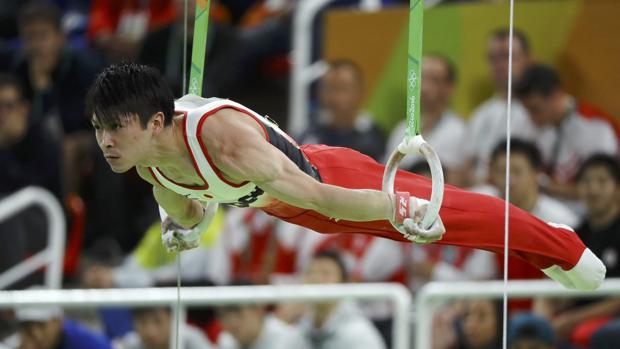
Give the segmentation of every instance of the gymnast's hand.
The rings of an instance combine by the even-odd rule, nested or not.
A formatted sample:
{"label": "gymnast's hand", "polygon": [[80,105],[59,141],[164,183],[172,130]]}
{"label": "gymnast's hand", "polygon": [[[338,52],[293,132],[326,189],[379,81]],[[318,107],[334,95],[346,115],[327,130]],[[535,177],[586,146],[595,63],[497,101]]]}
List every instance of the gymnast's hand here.
{"label": "gymnast's hand", "polygon": [[169,253],[192,249],[198,247],[201,241],[203,233],[207,230],[217,211],[218,207],[218,203],[210,203],[204,208],[203,219],[192,228],[185,228],[174,222],[171,218],[166,216],[162,222],[162,243]]}
{"label": "gymnast's hand", "polygon": [[411,196],[405,192],[397,192],[394,197],[395,201],[394,209],[395,213],[393,223],[406,239],[421,244],[428,244],[440,240],[445,232],[445,228],[439,215],[429,228],[422,227],[421,223],[428,208],[429,201]]}
{"label": "gymnast's hand", "polygon": [[201,238],[201,232],[195,227],[190,229],[184,228],[176,223],[168,216],[162,223],[162,242],[164,246],[169,253],[187,250],[195,248],[199,246]]}

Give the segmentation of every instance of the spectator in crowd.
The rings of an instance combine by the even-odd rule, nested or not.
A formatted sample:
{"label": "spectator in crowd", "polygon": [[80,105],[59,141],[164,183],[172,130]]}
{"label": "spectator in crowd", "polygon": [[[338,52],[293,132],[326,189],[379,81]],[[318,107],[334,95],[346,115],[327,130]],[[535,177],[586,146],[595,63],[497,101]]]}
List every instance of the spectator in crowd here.
{"label": "spectator in crowd", "polygon": [[[577,177],[577,187],[580,197],[586,208],[586,217],[577,228],[578,233],[586,245],[594,253],[601,258],[607,269],[607,277],[620,277],[620,264],[617,259],[620,252],[620,239],[618,235],[620,228],[620,204],[618,200],[620,187],[620,166],[615,156],[604,154],[596,154],[585,160],[578,172]],[[594,331],[607,321],[612,316],[618,316],[620,312],[620,299],[616,297],[601,300],[573,302],[567,303],[544,298],[538,301],[537,308],[540,313],[550,318],[559,337],[563,340],[569,340],[574,343],[588,347],[590,337]],[[608,333],[602,338],[610,338]],[[604,342],[612,339],[603,339]],[[617,335],[615,340],[620,339]]]}
{"label": "spectator in crowd", "polygon": [[[120,266],[113,267],[103,261],[92,260],[84,263],[82,277],[82,283],[85,287],[94,288],[135,287],[152,287],[153,285],[176,280],[177,274],[177,267],[174,255],[167,253],[161,242],[161,230],[160,223],[158,222],[150,227],[137,247],[123,262]],[[230,269],[230,264],[224,248],[221,234],[223,227],[224,213],[220,211],[202,237],[200,248],[189,251],[183,254],[182,262],[182,280],[191,281],[205,280],[212,283],[221,285],[229,283]]]}
{"label": "spectator in crowd", "polygon": [[[173,338],[171,332],[172,326],[171,311],[169,307],[158,307],[150,308],[137,308],[132,311],[134,327],[135,331],[129,333],[121,339],[114,342],[114,349],[168,349]],[[182,323],[180,330],[182,333],[182,343],[177,347],[180,349],[209,349],[215,347],[199,329],[185,323]]]}
{"label": "spectator in crowd", "polygon": [[[378,331],[368,319],[364,317],[360,310],[354,303],[346,301],[322,303],[313,305],[311,311],[300,320],[300,327],[314,348],[329,349],[351,348],[368,349],[387,348]],[[313,284],[347,283],[348,274],[344,263],[339,254],[329,251],[324,251],[316,254],[309,264],[305,276],[306,283]]]}
{"label": "spectator in crowd", "polygon": [[617,317],[615,320],[603,326],[595,332],[592,335],[589,348],[594,349],[601,349],[616,348],[620,347],[620,321]]}
{"label": "spectator in crowd", "polygon": [[620,229],[620,204],[618,200],[620,191],[620,164],[615,156],[604,154],[596,154],[585,160],[577,176],[577,187],[580,197],[587,209],[586,217],[576,230],[584,242],[606,265],[608,277],[620,277],[620,263],[616,257],[620,255],[620,237],[617,233]]}
{"label": "spectator in crowd", "polygon": [[[482,103],[472,114],[469,122],[467,135],[468,139],[464,148],[469,162],[464,171],[469,172],[471,185],[486,183],[487,179],[490,156],[494,146],[506,137],[507,103],[509,48],[510,31],[506,29],[499,29],[492,34],[488,42],[487,57],[489,67],[495,90],[495,94],[489,99]],[[513,35],[513,58],[512,65],[513,81],[519,78],[531,61],[529,44],[526,35],[517,29]],[[527,138],[533,137],[536,132],[536,128],[530,121],[524,108],[517,100],[512,100],[511,119],[513,135],[518,137]]]}
{"label": "spectator in crowd", "polygon": [[84,115],[84,103],[87,90],[101,67],[100,61],[86,51],[77,51],[70,48],[65,44],[65,36],[61,28],[61,14],[59,9],[51,3],[34,0],[22,7],[18,15],[19,35],[23,42],[23,48],[13,64],[13,71],[24,84],[26,96],[32,101],[30,124],[42,122],[64,135],[63,140],[64,163],[63,175],[66,193],[77,192],[82,160],[86,155],[92,144],[92,136],[80,131],[86,131],[90,127]]}
{"label": "spectator in crowd", "polygon": [[552,349],[556,348],[556,340],[554,331],[549,322],[543,318],[532,314],[523,313],[514,315],[510,320],[508,326],[508,341],[509,349]]}
{"label": "spectator in crowd", "polygon": [[[450,101],[453,93],[456,76],[455,66],[445,57],[438,55],[428,55],[422,59],[422,70],[421,101],[420,105],[422,134],[424,138],[436,151],[441,161],[444,171],[446,182],[460,186],[464,184],[456,170],[463,167],[463,155],[462,150],[465,134],[465,125],[461,117],[449,109]],[[386,161],[402,140],[406,129],[406,121],[402,120],[392,131],[387,144]],[[419,156],[408,156],[401,163],[401,168],[409,168],[420,160]]]}
{"label": "spectator in crowd", "polygon": [[133,61],[137,56],[141,42],[148,32],[160,27],[171,24],[176,17],[174,0],[93,0],[91,7],[88,34],[94,46],[111,62],[117,62],[126,60]]}
{"label": "spectator in crowd", "polygon": [[[543,221],[559,224],[563,224],[573,228],[578,224],[578,217],[562,203],[540,192],[538,184],[538,179],[542,172],[542,164],[540,152],[535,144],[516,138],[511,140],[509,197],[510,203],[532,214]],[[490,174],[490,181],[493,187],[488,193],[501,198],[505,197],[506,179],[506,163],[509,159],[506,155],[506,141],[502,141],[495,146],[491,155]],[[513,279],[522,279],[543,278],[543,273],[538,269],[533,267],[521,259],[510,255],[509,260],[508,278]],[[510,309],[521,308],[530,309],[531,302],[512,301]],[[496,255],[497,270],[503,274],[503,255]]]}
{"label": "spectator in crowd", "polygon": [[298,282],[299,276],[326,236],[302,227],[278,220],[259,210],[251,209],[243,209],[231,207],[226,212],[221,238],[225,253],[230,264],[229,279],[246,279],[258,284],[288,284]]}
{"label": "spectator in crowd", "polygon": [[33,99],[33,123],[57,114],[64,134],[71,134],[77,131],[88,129],[89,125],[84,115],[84,103],[86,91],[102,66],[97,58],[85,51],[76,51],[65,45],[65,37],[61,25],[61,12],[57,7],[47,2],[34,0],[22,7],[18,19],[20,37],[23,42],[23,50],[14,64],[14,71],[23,81],[27,95]]}
{"label": "spectator in crowd", "polygon": [[[183,93],[183,74],[188,74],[191,67],[191,59],[193,30],[195,6],[194,1],[189,1],[188,9],[187,44],[187,72],[183,72],[183,61],[184,7],[187,0],[174,0],[176,7],[176,19],[173,23],[155,29],[146,35],[138,56],[138,62],[158,68],[170,84],[176,96],[180,97]],[[203,89],[203,96],[228,96],[238,79],[241,68],[239,50],[239,40],[233,29],[229,25],[210,20],[207,40],[208,44],[205,59]]]}
{"label": "spectator in crowd", "polygon": [[496,348],[501,346],[501,324],[503,311],[500,302],[487,299],[475,300],[467,301],[465,307],[465,311],[458,324],[462,331],[459,335],[459,341],[464,348],[471,349]]}
{"label": "spectator in crowd", "polygon": [[40,186],[48,190],[61,199],[61,180],[60,176],[61,150],[59,141],[48,129],[39,124],[29,126],[29,118],[30,104],[24,94],[21,82],[12,75],[0,75],[0,165],[3,169],[0,173],[0,196],[7,195],[17,190],[30,185]]}
{"label": "spectator in crowd", "polygon": [[[0,80],[0,198],[9,195],[18,190],[28,186],[39,186],[48,190],[61,201],[62,196],[61,189],[61,148],[60,143],[52,133],[41,124],[28,126],[30,104],[24,95],[20,81],[13,76],[1,74]],[[46,231],[46,220],[42,211],[37,207],[30,207],[0,223],[0,233],[6,237],[10,236],[13,242],[0,250],[0,271],[4,271],[44,248],[47,240]],[[11,286],[18,288],[42,282],[42,274],[38,273]]]}
{"label": "spectator in crowd", "polygon": [[16,309],[16,317],[19,323],[19,331],[15,340],[16,344],[13,348],[20,349],[81,349],[85,348],[94,349],[112,349],[111,343],[103,336],[94,332],[80,324],[63,317],[63,313],[61,309],[56,307],[42,307],[24,307]]}
{"label": "spectator in crowd", "polygon": [[338,60],[331,63],[327,72],[321,79],[319,85],[319,95],[320,107],[315,125],[311,126],[300,138],[300,143],[314,143],[348,147],[370,156],[379,161],[384,154],[385,141],[381,132],[368,113],[362,111],[363,93],[362,73],[359,67],[349,60]]}
{"label": "spectator in crowd", "polygon": [[[535,144],[518,138],[512,138],[511,143],[509,197],[510,203],[530,213],[544,221],[567,225],[573,228],[578,224],[579,218],[560,202],[539,191],[538,179],[542,173],[543,167],[541,153]],[[490,181],[495,190],[495,196],[505,198],[506,178],[506,163],[509,159],[506,155],[506,141],[504,140],[496,145],[491,155]]]}
{"label": "spectator in crowd", "polygon": [[558,74],[553,68],[543,65],[534,65],[527,69],[522,75],[518,81],[515,92],[526,108],[532,121],[540,127],[549,127],[536,140],[543,156],[544,167],[548,176],[548,180],[542,182],[543,189],[552,196],[569,200],[578,198],[577,188],[574,184],[575,177],[580,166],[586,158],[595,153],[617,154],[617,139],[611,126],[603,120],[583,117],[578,110],[577,101],[562,89]]}
{"label": "spectator in crowd", "polygon": [[451,304],[444,312],[438,314],[434,320],[433,333],[433,349],[494,349],[502,347],[502,337],[501,333],[502,325],[502,303],[488,299],[472,299]]}
{"label": "spectator in crowd", "polygon": [[[219,317],[225,332],[220,335],[219,344],[219,349],[287,349],[292,348],[307,349],[311,348],[298,329],[287,324],[268,313],[265,305],[243,305],[241,306],[226,306],[219,309]],[[242,281],[237,281],[233,285],[242,286],[252,285],[250,282]]]}

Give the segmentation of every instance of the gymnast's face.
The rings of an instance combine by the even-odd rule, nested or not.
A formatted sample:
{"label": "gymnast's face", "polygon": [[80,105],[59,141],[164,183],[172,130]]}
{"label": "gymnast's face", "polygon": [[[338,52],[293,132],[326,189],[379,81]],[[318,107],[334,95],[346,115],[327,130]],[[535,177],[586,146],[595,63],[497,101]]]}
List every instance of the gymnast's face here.
{"label": "gymnast's face", "polygon": [[99,146],[102,151],[105,158],[112,170],[117,173],[122,173],[127,171],[136,165],[144,162],[153,134],[151,122],[144,129],[140,124],[138,117],[135,115],[131,117],[124,118],[112,123],[103,125],[96,116],[92,118],[91,122],[95,130],[96,138]]}

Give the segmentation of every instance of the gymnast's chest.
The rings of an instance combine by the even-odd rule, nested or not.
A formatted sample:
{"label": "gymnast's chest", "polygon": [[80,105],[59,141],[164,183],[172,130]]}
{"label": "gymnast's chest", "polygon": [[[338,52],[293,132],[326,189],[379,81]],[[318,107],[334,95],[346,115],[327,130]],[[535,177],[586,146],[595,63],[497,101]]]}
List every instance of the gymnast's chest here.
{"label": "gymnast's chest", "polygon": [[246,182],[236,183],[228,180],[219,174],[203,171],[199,172],[200,180],[194,185],[183,184],[175,180],[157,168],[149,168],[150,172],[160,185],[176,193],[191,199],[198,200],[202,202],[215,202],[233,205],[239,207],[258,206],[267,200],[267,196],[263,190],[251,182]]}

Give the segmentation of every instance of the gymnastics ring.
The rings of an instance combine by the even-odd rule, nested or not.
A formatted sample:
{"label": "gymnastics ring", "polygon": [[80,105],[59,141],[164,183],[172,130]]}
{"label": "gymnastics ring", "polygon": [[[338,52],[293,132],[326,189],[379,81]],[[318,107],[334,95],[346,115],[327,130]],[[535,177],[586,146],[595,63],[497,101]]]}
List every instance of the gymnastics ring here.
{"label": "gymnastics ring", "polygon": [[[432,189],[430,203],[424,217],[421,222],[421,228],[428,230],[438,217],[443,199],[444,187],[444,177],[442,168],[439,157],[431,146],[423,139],[420,134],[410,139],[405,138],[392,153],[385,167],[382,184],[382,191],[394,196],[394,184],[399,164],[406,155],[410,155],[421,154],[426,160],[430,167],[432,178]],[[389,221],[396,229],[400,231],[401,227],[392,220]]]}

